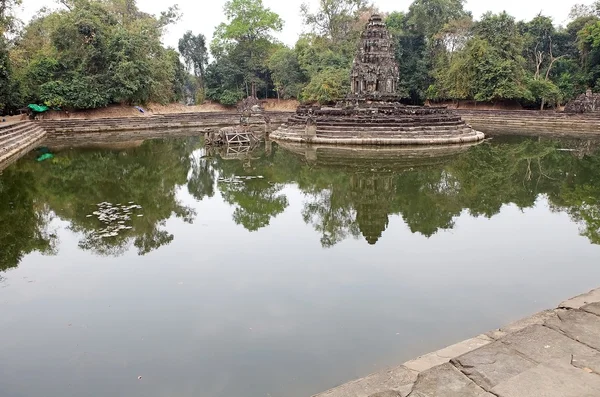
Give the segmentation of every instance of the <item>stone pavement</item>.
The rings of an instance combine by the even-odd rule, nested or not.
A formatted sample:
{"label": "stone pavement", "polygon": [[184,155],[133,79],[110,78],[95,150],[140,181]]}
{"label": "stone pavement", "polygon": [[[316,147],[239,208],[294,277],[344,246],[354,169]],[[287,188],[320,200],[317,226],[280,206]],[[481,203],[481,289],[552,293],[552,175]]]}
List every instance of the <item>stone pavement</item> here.
{"label": "stone pavement", "polygon": [[600,288],[564,302],[556,309],[545,311],[507,326],[418,358],[393,369],[382,371],[337,387],[312,397],[600,397]]}

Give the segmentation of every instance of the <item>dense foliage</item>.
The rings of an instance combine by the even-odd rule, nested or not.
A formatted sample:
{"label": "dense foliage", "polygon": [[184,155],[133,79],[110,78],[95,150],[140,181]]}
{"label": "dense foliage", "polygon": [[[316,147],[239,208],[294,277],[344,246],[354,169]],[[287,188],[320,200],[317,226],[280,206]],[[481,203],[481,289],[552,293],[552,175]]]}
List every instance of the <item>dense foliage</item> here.
{"label": "dense foliage", "polygon": [[[11,78],[18,83],[19,101],[8,102],[12,107],[28,103],[44,103],[49,106],[65,108],[96,108],[115,103],[142,103],[150,101],[166,103],[182,99],[185,74],[177,52],[163,47],[161,40],[164,28],[177,19],[177,8],[172,8],[157,17],[139,11],[134,0],[64,0],[65,9],[52,12],[42,11],[10,41]],[[4,63],[0,54],[0,64]]]}
{"label": "dense foliage", "polygon": [[[227,105],[234,105],[244,97],[296,99],[322,103],[334,101],[346,93],[349,85],[349,73],[359,37],[370,15],[377,11],[364,0],[320,0],[317,10],[303,4],[300,12],[308,32],[300,36],[292,49],[278,42],[273,35],[283,30],[284,21],[260,0],[228,0],[223,7],[225,21],[217,27],[209,44],[204,36],[188,31],[179,42],[178,51],[161,46],[164,27],[178,19],[177,8],[172,8],[157,17],[140,12],[134,0],[65,0],[63,10],[42,11],[24,27],[13,16],[13,9],[21,0],[0,0],[0,108],[11,109],[33,102],[68,108],[93,108],[115,103],[173,102],[200,103],[206,98]],[[529,21],[518,21],[506,13],[486,13],[477,21],[465,7],[465,0],[414,0],[407,10],[385,14],[387,25],[394,38],[396,56],[400,66],[400,92],[407,103],[466,101],[493,103],[517,103],[523,106],[542,109],[563,104],[589,88],[600,90],[600,2],[572,7],[567,26],[558,26],[548,17],[541,14]]]}

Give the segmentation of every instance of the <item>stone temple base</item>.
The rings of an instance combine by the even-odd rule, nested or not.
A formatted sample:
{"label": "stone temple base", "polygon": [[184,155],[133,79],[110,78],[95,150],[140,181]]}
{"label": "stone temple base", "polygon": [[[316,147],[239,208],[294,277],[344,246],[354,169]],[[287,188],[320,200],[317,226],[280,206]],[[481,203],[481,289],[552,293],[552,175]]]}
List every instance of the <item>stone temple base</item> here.
{"label": "stone temple base", "polygon": [[300,106],[292,117],[278,129],[270,135],[271,139],[291,142],[345,145],[438,145],[459,144],[476,142],[484,139],[484,134],[474,130],[461,119],[461,117],[444,108],[411,107],[392,103],[379,103],[375,105],[369,105],[328,108]]}

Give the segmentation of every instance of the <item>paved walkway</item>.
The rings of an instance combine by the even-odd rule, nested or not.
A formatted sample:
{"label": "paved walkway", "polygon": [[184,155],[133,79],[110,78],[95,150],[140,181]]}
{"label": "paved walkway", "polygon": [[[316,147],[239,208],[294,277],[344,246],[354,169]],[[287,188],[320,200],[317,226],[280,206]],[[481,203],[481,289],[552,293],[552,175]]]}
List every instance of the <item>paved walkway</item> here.
{"label": "paved walkway", "polygon": [[545,311],[502,328],[415,359],[395,368],[370,375],[319,394],[313,397],[600,397],[600,288],[564,302],[557,309]]}

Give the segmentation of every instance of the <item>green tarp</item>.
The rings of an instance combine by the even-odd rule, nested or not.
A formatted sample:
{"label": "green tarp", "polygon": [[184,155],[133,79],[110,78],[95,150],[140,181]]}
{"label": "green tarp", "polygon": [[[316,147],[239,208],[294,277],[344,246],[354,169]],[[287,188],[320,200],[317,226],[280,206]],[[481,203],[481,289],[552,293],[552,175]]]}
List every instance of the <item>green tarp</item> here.
{"label": "green tarp", "polygon": [[43,105],[30,104],[27,107],[35,112],[42,113],[50,109],[47,106]]}

